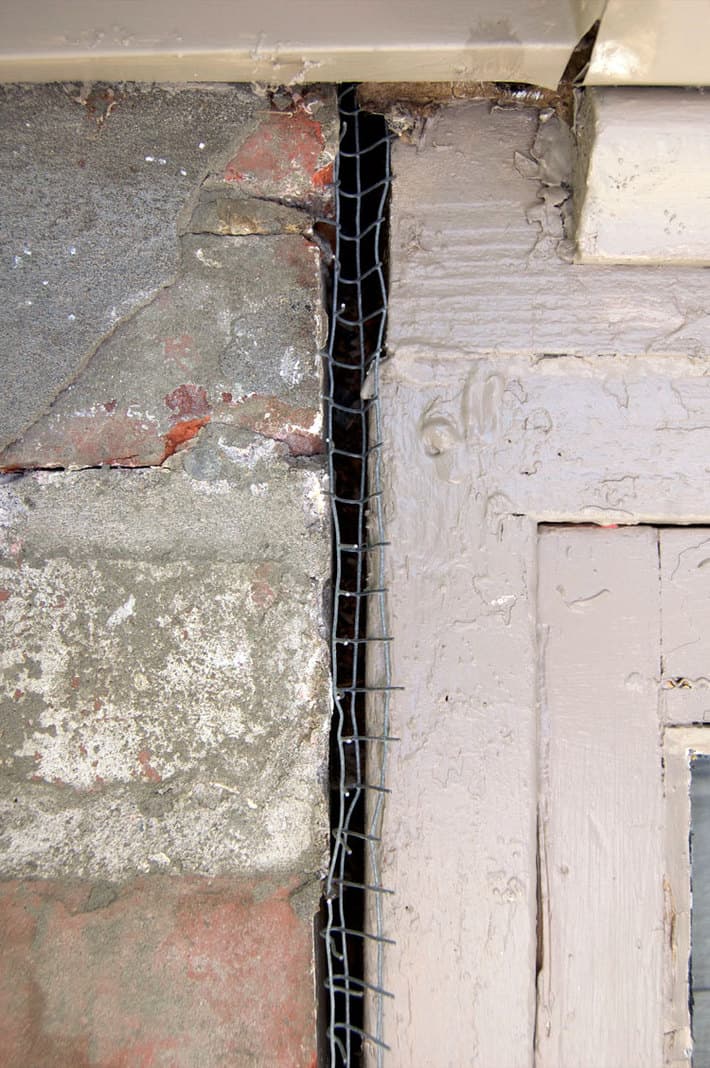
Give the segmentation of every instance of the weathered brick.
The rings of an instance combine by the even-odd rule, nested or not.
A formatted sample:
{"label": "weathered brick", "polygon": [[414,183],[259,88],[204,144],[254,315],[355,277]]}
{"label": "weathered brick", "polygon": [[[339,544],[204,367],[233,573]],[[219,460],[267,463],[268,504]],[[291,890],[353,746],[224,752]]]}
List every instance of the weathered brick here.
{"label": "weathered brick", "polygon": [[330,706],[325,596],[330,554],[320,392],[325,326],[320,251],[311,234],[313,215],[330,210],[337,121],[333,89],[260,94],[241,86],[204,89],[94,86],[0,90],[0,122],[8,136],[0,153],[0,200],[9,191],[0,279],[10,320],[2,334],[6,387],[0,405],[0,875],[0,914],[6,950],[0,969],[0,1062],[20,1066],[314,1066],[311,923],[327,851],[326,757]]}
{"label": "weathered brick", "polygon": [[[320,101],[317,97],[311,104],[296,103],[284,111],[272,110],[264,113],[256,129],[245,139],[224,170],[224,178],[252,196],[299,202],[321,201],[329,195],[333,180],[334,150],[334,139],[327,136],[322,117],[318,116]],[[326,111],[326,121],[331,122],[333,116]]]}
{"label": "weathered brick", "polygon": [[0,963],[0,1045],[3,1068],[205,1068],[315,1068],[313,999],[311,900],[304,909],[296,884],[152,876],[116,886],[98,883],[37,881],[0,883],[0,935],[4,949]]}

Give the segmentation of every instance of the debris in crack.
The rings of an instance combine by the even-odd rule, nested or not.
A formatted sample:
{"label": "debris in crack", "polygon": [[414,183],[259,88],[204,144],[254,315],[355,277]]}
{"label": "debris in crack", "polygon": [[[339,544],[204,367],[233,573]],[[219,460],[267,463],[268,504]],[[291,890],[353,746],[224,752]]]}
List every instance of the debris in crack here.
{"label": "debris in crack", "polygon": [[189,226],[190,232],[194,234],[206,233],[237,236],[287,233],[298,234],[309,234],[313,226],[312,214],[300,208],[272,200],[240,195],[230,190],[215,190],[207,189],[202,194],[195,207]]}

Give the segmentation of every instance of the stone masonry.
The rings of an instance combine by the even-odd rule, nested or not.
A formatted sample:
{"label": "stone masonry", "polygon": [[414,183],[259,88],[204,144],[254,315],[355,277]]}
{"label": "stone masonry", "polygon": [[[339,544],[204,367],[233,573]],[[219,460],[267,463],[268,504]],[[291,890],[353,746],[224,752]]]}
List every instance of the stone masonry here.
{"label": "stone masonry", "polygon": [[0,270],[4,388],[0,393],[0,928],[0,1047],[6,1068],[174,1066],[313,1068],[316,1056],[313,922],[327,847],[326,762],[329,704],[325,590],[329,569],[328,515],[321,417],[321,354],[326,334],[320,251],[312,220],[331,211],[337,117],[332,89],[262,92],[244,86],[182,87],[64,85],[0,89]]}

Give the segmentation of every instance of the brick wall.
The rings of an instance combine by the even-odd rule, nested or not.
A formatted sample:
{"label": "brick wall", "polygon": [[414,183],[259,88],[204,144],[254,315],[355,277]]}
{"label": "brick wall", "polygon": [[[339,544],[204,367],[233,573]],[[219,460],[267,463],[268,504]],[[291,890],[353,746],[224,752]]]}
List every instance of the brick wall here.
{"label": "brick wall", "polygon": [[242,85],[195,88],[76,86],[6,88],[0,95],[0,184],[3,389],[0,393],[0,762],[0,928],[0,1047],[4,1066],[305,1066],[315,1064],[313,919],[327,844],[325,769],[329,706],[324,597],[329,558],[320,397],[320,353],[325,335],[320,251],[311,234],[312,217],[328,210],[338,125],[332,90],[261,95]]}

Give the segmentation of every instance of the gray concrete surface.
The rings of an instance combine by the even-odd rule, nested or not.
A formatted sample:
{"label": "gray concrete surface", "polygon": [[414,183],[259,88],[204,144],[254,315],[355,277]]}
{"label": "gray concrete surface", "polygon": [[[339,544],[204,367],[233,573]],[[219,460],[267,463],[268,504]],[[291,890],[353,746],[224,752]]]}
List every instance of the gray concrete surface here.
{"label": "gray concrete surface", "polygon": [[329,701],[325,589],[331,561],[321,414],[321,360],[326,331],[319,249],[310,238],[313,211],[327,210],[337,127],[332,90],[269,99],[246,88],[57,87],[4,89],[0,98],[2,231],[0,282],[7,296],[0,346],[7,378],[0,405],[0,794],[0,876],[123,880],[149,872],[252,875],[275,872],[313,879],[321,871],[327,849],[326,765]]}

